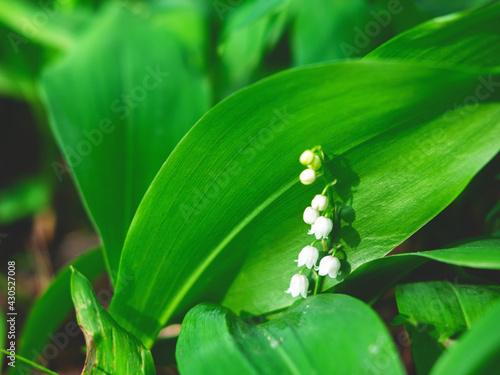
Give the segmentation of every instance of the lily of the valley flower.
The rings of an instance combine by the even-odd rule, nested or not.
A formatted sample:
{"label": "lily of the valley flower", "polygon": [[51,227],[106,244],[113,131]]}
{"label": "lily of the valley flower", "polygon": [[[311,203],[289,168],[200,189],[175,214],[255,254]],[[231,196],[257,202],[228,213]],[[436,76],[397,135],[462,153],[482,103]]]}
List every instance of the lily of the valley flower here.
{"label": "lily of the valley flower", "polygon": [[309,283],[308,279],[304,275],[296,274],[292,276],[292,277],[289,288],[285,293],[291,294],[292,297],[296,297],[300,295],[304,298],[308,297],[307,296],[308,289]]}
{"label": "lily of the valley flower", "polygon": [[316,178],[316,172],[312,169],[305,169],[300,175],[299,177],[302,184],[306,185],[310,185],[315,182]]}
{"label": "lily of the valley flower", "polygon": [[320,215],[312,225],[311,230],[307,233],[310,234],[314,234],[317,240],[324,238],[328,238],[328,237],[331,232],[333,228],[333,223],[331,219]]}
{"label": "lily of the valley flower", "polygon": [[317,220],[319,216],[319,212],[311,207],[307,207],[304,212],[303,217],[304,223],[312,225]]}
{"label": "lily of the valley flower", "polygon": [[298,267],[302,267],[302,266],[306,265],[307,268],[311,269],[316,263],[319,256],[319,253],[316,247],[312,246],[307,246],[303,248],[299,254],[298,258],[299,259],[295,261],[298,262]]}
{"label": "lily of the valley flower", "polygon": [[312,201],[311,206],[313,208],[319,211],[325,211],[328,206],[328,204],[329,202],[327,197],[323,195],[316,195]]}
{"label": "lily of the valley flower", "polygon": [[309,165],[314,162],[315,156],[315,154],[310,150],[305,150],[301,155],[299,160],[301,164],[305,165],[305,166]]}
{"label": "lily of the valley flower", "polygon": [[326,256],[321,259],[319,267],[315,267],[315,268],[320,276],[324,276],[328,274],[331,278],[336,278],[339,273],[340,265],[341,267],[340,262],[338,258],[337,258],[330,255]]}

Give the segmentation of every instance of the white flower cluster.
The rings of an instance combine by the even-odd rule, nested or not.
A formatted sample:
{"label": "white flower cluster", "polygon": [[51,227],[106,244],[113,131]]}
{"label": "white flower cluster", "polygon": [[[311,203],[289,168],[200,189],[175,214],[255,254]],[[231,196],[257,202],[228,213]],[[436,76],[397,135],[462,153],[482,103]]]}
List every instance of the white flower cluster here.
{"label": "white flower cluster", "polygon": [[[313,246],[316,241],[321,241],[325,249],[328,250],[326,242],[333,228],[333,220],[327,216],[332,216],[333,201],[331,206],[326,193],[331,184],[328,184],[322,194],[316,195],[313,199],[310,206],[306,208],[303,215],[303,219],[305,223],[311,225],[311,230],[307,233],[314,235],[316,239],[312,244],[303,248],[299,254],[298,259],[296,260],[298,267],[305,267],[316,270],[319,276],[328,276],[335,279],[340,272],[340,263],[339,259],[331,255],[324,256],[320,261],[319,266],[316,266],[319,256],[319,252],[317,248]],[[300,163],[309,167],[300,174],[300,181],[305,185],[311,185],[316,179],[316,172],[323,167],[323,154],[318,155],[315,151],[321,147],[316,147],[312,150],[306,150],[300,157]],[[293,297],[301,296],[306,299],[308,293],[309,281],[307,277],[301,274],[295,274],[291,280],[289,288],[286,292]]]}

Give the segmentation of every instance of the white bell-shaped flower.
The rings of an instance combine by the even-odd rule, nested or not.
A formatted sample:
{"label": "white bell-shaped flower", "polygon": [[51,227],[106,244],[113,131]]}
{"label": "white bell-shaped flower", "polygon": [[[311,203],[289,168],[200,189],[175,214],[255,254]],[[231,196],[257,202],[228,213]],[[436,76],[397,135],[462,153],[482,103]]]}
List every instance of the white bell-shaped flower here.
{"label": "white bell-shaped flower", "polygon": [[314,162],[314,160],[316,155],[310,150],[305,150],[301,155],[299,160],[301,164],[305,165],[305,166],[309,165]]}
{"label": "white bell-shaped flower", "polygon": [[294,261],[298,262],[298,267],[302,267],[302,266],[306,265],[307,268],[311,269],[316,263],[319,256],[319,253],[316,247],[312,246],[307,246],[303,248],[299,254],[298,259]]}
{"label": "white bell-shaped flower", "polygon": [[316,172],[312,169],[306,169],[300,174],[299,178],[302,184],[306,185],[310,185],[315,182],[316,178]]}
{"label": "white bell-shaped flower", "polygon": [[323,257],[320,262],[319,267],[315,267],[315,268],[320,276],[324,276],[328,274],[331,278],[336,278],[339,273],[340,267],[341,265],[339,259],[330,255]]}
{"label": "white bell-shaped flower", "polygon": [[291,294],[292,297],[296,297],[300,295],[304,298],[308,297],[307,296],[308,289],[309,283],[308,279],[304,275],[296,274],[294,275],[293,275],[291,279],[289,288],[285,293]]}
{"label": "white bell-shaped flower", "polygon": [[328,237],[331,232],[333,228],[333,223],[331,219],[320,215],[312,225],[311,230],[307,233],[310,234],[314,234],[317,240],[324,238],[328,238]]}
{"label": "white bell-shaped flower", "polygon": [[319,216],[319,212],[311,207],[307,207],[304,212],[303,217],[304,223],[312,225],[317,220]]}
{"label": "white bell-shaped flower", "polygon": [[323,195],[316,195],[312,201],[311,206],[313,208],[319,211],[324,211],[328,206],[329,201],[327,197]]}

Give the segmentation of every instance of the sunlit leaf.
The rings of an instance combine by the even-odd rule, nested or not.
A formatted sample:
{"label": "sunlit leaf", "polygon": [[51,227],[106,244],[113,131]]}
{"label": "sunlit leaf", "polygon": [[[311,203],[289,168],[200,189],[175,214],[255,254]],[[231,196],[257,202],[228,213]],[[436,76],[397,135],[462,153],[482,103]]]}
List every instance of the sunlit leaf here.
{"label": "sunlit leaf", "polygon": [[[219,299],[245,259],[245,264],[224,302],[237,312],[244,310],[258,314],[288,305],[294,300],[283,292],[296,268],[294,261],[301,248],[310,243],[301,215],[312,197],[324,188],[320,184],[307,188],[299,184],[298,176],[301,170],[298,157],[303,150],[320,143],[327,152],[338,155],[328,167],[338,179],[337,192],[348,202],[351,195],[356,218],[351,227],[341,230],[346,256],[342,267],[345,275],[367,261],[383,256],[426,223],[454,199],[478,170],[496,154],[500,146],[495,136],[500,126],[496,117],[500,107],[492,101],[482,104],[458,126],[443,116],[454,103],[460,103],[479,83],[476,74],[418,67],[414,65],[376,62],[351,62],[290,71],[272,77],[235,94],[211,110],[186,136],[162,168],[142,202],[126,241],[119,273],[136,276],[113,299],[110,309],[117,320],[149,346],[159,330],[181,306],[187,306],[202,296],[203,300]],[[325,283],[325,289],[333,286],[339,279]],[[426,139],[428,145],[423,153],[421,139]]]}
{"label": "sunlit leaf", "polygon": [[226,309],[214,305],[204,304],[198,305],[189,312],[184,321],[178,343],[176,355],[181,373],[193,375],[211,373],[223,374],[230,373],[261,375],[288,374],[325,374],[329,373],[350,374],[375,373],[383,370],[383,374],[403,374],[404,372],[391,339],[379,317],[368,307],[354,298],[341,295],[320,295],[308,299],[295,306],[278,318],[266,323],[255,326],[249,325]]}

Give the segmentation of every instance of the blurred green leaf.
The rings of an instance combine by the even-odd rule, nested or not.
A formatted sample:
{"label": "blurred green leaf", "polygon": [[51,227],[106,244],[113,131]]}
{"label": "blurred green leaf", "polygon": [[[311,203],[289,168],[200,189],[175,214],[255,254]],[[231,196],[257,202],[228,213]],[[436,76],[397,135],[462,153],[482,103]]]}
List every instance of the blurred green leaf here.
{"label": "blurred green leaf", "polygon": [[342,283],[335,286],[332,291],[339,293],[345,293],[356,297],[371,304],[405,275],[414,269],[430,260],[460,266],[483,269],[491,269],[500,270],[500,239],[489,239],[468,242],[447,249],[395,255],[373,260],[365,263],[351,273]]}
{"label": "blurred green leaf", "polygon": [[222,64],[222,74],[227,86],[222,95],[225,95],[249,83],[254,76],[266,50],[270,49],[278,41],[282,34],[287,20],[290,0],[253,0],[242,3],[232,9],[223,25],[222,35],[218,50]]}
{"label": "blurred green leaf", "polygon": [[389,11],[379,12],[366,0],[353,0],[349,1],[339,0],[315,0],[309,1],[299,0],[300,10],[294,23],[291,43],[293,48],[294,65],[300,65],[331,60],[341,60],[354,57],[363,56],[380,43],[387,34],[392,16]]}
{"label": "blurred green leaf", "polygon": [[185,58],[194,66],[199,67],[205,67],[206,62],[205,58],[207,42],[207,25],[205,21],[208,12],[205,0],[177,0],[175,1],[166,0],[162,1],[157,1],[155,6],[149,9],[147,5],[143,3],[137,3],[135,6],[139,8],[143,7],[146,12],[155,11],[153,12],[161,13],[161,17],[159,17],[155,20],[157,24],[175,34],[178,39],[180,44],[184,47],[183,53]]}
{"label": "blurred green leaf", "polygon": [[375,373],[383,371],[384,374],[403,374],[404,372],[391,338],[379,317],[368,307],[356,299],[342,295],[318,295],[301,302],[278,318],[266,323],[255,326],[248,325],[228,310],[217,306],[206,304],[198,305],[190,311],[184,320],[179,338],[176,355],[181,373],[194,375],[212,373],[223,374],[230,373],[262,375],[269,374],[325,374],[329,373],[348,374]]}
{"label": "blurred green leaf", "polygon": [[[443,351],[446,340],[458,333],[471,328],[478,319],[500,299],[500,286],[468,285],[452,283],[448,281],[428,281],[397,285],[396,290],[396,298],[399,312],[411,318],[405,324],[412,341],[412,352],[419,375],[428,374],[437,358]],[[429,349],[434,347],[434,353]],[[432,345],[430,341],[436,342]]]}
{"label": "blurred green leaf", "polygon": [[7,224],[15,221],[35,213],[41,209],[46,207],[50,204],[51,194],[51,187],[49,182],[45,179],[41,177],[33,177],[21,181],[1,191],[0,192],[0,224]]}
{"label": "blurred green leaf", "polygon": [[29,40],[13,32],[13,30],[5,26],[0,23],[0,33],[6,37],[0,38],[0,95],[31,100],[36,96],[35,81],[41,67],[45,60],[44,48],[34,43],[29,43]]}
{"label": "blurred green leaf", "polygon": [[[84,30],[87,23],[90,18],[90,13],[84,8],[80,8],[76,11],[69,11],[60,1],[46,1],[32,2],[24,0],[11,1],[7,0],[0,0],[0,22],[10,27],[14,32],[6,36],[14,43],[35,43],[58,49],[65,50],[74,46],[77,37]],[[25,41],[23,41],[16,38],[21,38]]]}
{"label": "blurred green leaf", "polygon": [[281,12],[287,7],[292,0],[250,0],[234,6],[229,11],[227,19],[225,19],[224,14],[219,13],[218,16],[220,21],[225,21],[227,25],[226,29],[224,31],[224,36],[229,37],[231,33],[236,32],[271,15]]}
{"label": "blurred green leaf", "polygon": [[[51,340],[57,340],[57,346],[62,344],[60,340],[69,341],[69,338],[79,333],[77,324],[74,322],[69,322],[64,328],[64,332],[62,336],[56,333],[58,329],[68,315],[72,307],[70,285],[71,275],[70,264],[61,270],[48,288],[33,304],[23,326],[18,343],[18,354],[30,360],[37,361],[43,354],[45,345]],[[84,254],[72,262],[71,265],[77,268],[90,280],[94,280],[105,272],[105,265],[101,248],[97,248]],[[24,374],[22,366],[18,366],[9,371],[9,375]]]}
{"label": "blurred green leaf", "polygon": [[78,322],[85,336],[87,347],[87,357],[82,374],[96,375],[113,374],[132,374],[136,375],[147,374],[155,374],[155,369],[151,353],[132,335],[119,326],[100,304],[95,295],[91,285],[84,276],[72,268],[71,285],[71,293],[76,312]]}
{"label": "blurred green leaf", "polygon": [[40,72],[44,65],[57,58],[63,52],[73,47],[77,38],[85,29],[91,18],[91,13],[88,8],[80,7],[73,9],[72,0],[60,1],[40,1],[36,2],[23,0],[16,1],[0,0],[0,33],[2,37],[0,44],[0,94],[28,100],[32,102],[37,100],[36,81]]}
{"label": "blurred green leaf", "polygon": [[[255,315],[289,305],[294,300],[284,292],[297,267],[293,261],[302,247],[308,244],[307,227],[302,220],[302,211],[323,186],[303,187],[297,177],[301,170],[298,157],[304,149],[321,143],[327,152],[339,155],[327,166],[338,179],[337,192],[348,203],[351,199],[356,221],[340,230],[346,255],[342,267],[345,275],[367,261],[383,256],[421,227],[451,202],[463,189],[474,175],[498,152],[500,145],[495,135],[500,129],[496,116],[500,113],[500,106],[492,102],[483,103],[458,125],[442,115],[456,103],[461,103],[478,85],[477,74],[420,67],[416,65],[375,62],[350,62],[289,71],[271,77],[233,95],[212,109],[189,132],[163,166],[140,205],[125,244],[117,286],[121,286],[121,274],[136,276],[113,297],[110,310],[117,321],[137,336],[149,347],[160,329],[172,316],[199,300],[219,300],[234,277],[240,271],[224,302],[238,313],[243,309]],[[324,286],[328,288],[341,280],[330,280]],[[426,140],[425,153],[421,140]]]}
{"label": "blurred green leaf", "polygon": [[440,358],[432,370],[431,374],[436,375],[463,375],[494,374],[500,367],[500,357],[498,354],[500,350],[500,336],[497,329],[498,323],[500,319],[500,302],[493,306],[470,330],[460,337],[459,342],[450,347],[448,351]]}
{"label": "blurred green leaf", "polygon": [[[48,70],[43,79],[43,87],[54,133],[65,156],[87,208],[102,237],[109,269],[114,278],[117,272],[123,241],[137,206],[160,167],[179,140],[209,106],[208,86],[200,71],[188,61],[193,52],[179,40],[163,18],[164,13],[143,10],[137,15],[119,6],[109,6],[78,48],[60,63]],[[63,178],[66,168],[55,161],[52,166],[59,179]],[[196,18],[185,18],[191,23]]]}

